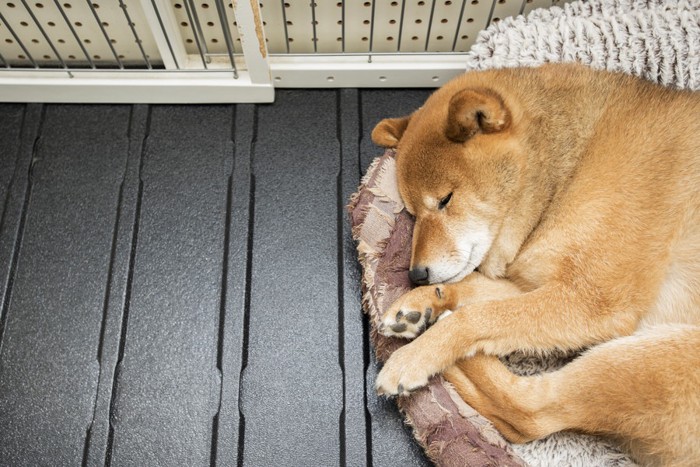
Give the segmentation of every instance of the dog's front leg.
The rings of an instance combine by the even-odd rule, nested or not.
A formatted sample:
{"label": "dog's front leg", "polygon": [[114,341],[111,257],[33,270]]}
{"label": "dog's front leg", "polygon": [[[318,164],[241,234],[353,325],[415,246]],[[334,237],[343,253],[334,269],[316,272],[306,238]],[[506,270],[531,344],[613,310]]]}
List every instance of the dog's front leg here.
{"label": "dog's front leg", "polygon": [[586,293],[556,284],[550,284],[530,292],[505,299],[476,303],[460,308],[447,318],[437,322],[412,342],[394,352],[377,377],[376,386],[379,393],[390,395],[405,394],[425,385],[430,377],[443,371],[460,359],[472,356],[479,352],[494,355],[504,355],[517,350],[545,351],[555,349],[574,349],[581,348],[619,336],[632,334],[638,322],[639,314],[629,310],[605,310],[586,300]]}
{"label": "dog's front leg", "polygon": [[439,319],[445,317],[450,313],[466,306],[476,303],[507,298],[522,294],[520,290],[511,282],[505,279],[491,279],[475,271],[460,282],[448,284],[438,284],[418,287],[400,297],[384,314],[380,323],[379,332],[384,335],[392,337],[414,338]]}
{"label": "dog's front leg", "polygon": [[[476,271],[458,283],[429,285],[415,288],[398,299],[383,316],[379,329],[382,334],[395,337],[414,338],[442,317],[448,316],[452,312],[472,304],[518,296],[522,292],[510,281],[503,279],[491,279]],[[407,393],[427,383],[429,375],[412,381],[406,387],[401,382],[397,387],[397,394]],[[420,363],[416,361],[408,361],[397,365],[409,367],[418,366],[427,368],[431,363]],[[400,348],[392,357],[395,364],[401,359]],[[378,378],[377,388],[380,393],[385,392]]]}

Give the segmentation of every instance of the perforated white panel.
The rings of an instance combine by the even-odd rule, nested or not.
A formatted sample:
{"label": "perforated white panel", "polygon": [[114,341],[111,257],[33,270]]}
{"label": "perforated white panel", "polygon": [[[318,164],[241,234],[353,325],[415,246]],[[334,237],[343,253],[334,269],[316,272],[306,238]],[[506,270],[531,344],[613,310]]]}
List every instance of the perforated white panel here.
{"label": "perforated white panel", "polygon": [[[262,2],[270,53],[393,53],[416,52],[466,52],[473,42],[477,33],[487,25],[494,3],[489,0],[346,0],[341,2],[296,0]],[[523,5],[523,0],[497,0],[502,4],[499,13],[502,17],[519,13]]]}
{"label": "perforated white panel", "polygon": [[492,22],[497,22],[506,17],[511,16],[517,16],[520,12],[523,6],[521,0],[497,0],[494,5],[493,11],[491,19]]}
{"label": "perforated white panel", "polygon": [[[240,39],[233,11],[232,4],[228,1],[219,3],[223,8],[226,24],[222,23],[222,17],[215,0],[208,1],[177,1],[173,3],[174,12],[183,38],[185,42],[185,48],[188,54],[197,55],[207,63],[211,63],[220,60],[230,63],[229,53],[226,41],[226,33],[230,33],[232,53],[241,53]],[[202,54],[198,55],[201,49]]]}
{"label": "perforated white panel", "polygon": [[[0,0],[0,66],[27,68],[80,68],[163,67],[162,52],[168,55],[166,62],[172,62],[171,50],[158,49],[152,31],[170,21],[171,40],[190,57],[180,67],[200,69],[231,67],[231,54],[242,54],[238,28],[231,0],[175,0],[171,1],[129,0],[41,0]],[[566,0],[352,0],[340,1],[300,0],[266,0],[259,3],[269,54],[373,54],[466,52],[480,31],[489,24],[510,16],[528,12],[535,8],[565,3]],[[147,23],[141,6],[142,2],[152,6],[159,24]]]}
{"label": "perforated white panel", "polygon": [[0,64],[21,67],[87,67],[99,67],[160,66],[162,62],[151,32],[151,25],[147,24],[138,1],[133,0],[53,1],[33,1],[18,0],[10,2],[4,1],[0,2],[0,53],[4,62]]}

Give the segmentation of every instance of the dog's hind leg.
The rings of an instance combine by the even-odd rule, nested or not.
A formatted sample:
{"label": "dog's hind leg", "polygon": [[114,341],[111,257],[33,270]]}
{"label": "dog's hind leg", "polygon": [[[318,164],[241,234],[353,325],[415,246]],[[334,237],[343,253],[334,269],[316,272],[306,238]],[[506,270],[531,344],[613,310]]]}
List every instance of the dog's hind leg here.
{"label": "dog's hind leg", "polygon": [[700,465],[700,332],[700,328],[692,326],[661,326],[596,346],[560,370],[550,373],[528,377],[519,377],[513,374],[495,357],[482,355],[460,361],[444,373],[463,399],[492,421],[505,437],[514,442],[526,442],[562,430],[571,430],[621,436],[637,459],[648,465]]}

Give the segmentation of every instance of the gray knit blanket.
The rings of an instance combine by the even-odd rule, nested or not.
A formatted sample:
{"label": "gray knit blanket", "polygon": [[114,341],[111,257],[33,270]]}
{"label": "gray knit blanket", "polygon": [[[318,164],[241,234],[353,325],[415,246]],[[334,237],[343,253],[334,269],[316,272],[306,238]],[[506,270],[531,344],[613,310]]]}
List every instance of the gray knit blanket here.
{"label": "gray knit blanket", "polygon": [[664,85],[695,90],[700,89],[700,1],[696,0],[593,0],[575,2],[559,7],[534,10],[529,15],[506,18],[481,32],[467,57],[467,70],[523,66],[535,66],[551,62],[579,62],[596,68],[627,73]]}
{"label": "gray knit blanket", "polygon": [[[539,65],[554,62],[578,62],[600,69],[627,73],[667,86],[696,90],[700,90],[700,0],[661,1],[657,0],[594,0],[574,2],[560,7],[534,10],[527,16],[510,17],[494,24],[480,34],[467,57],[467,70]],[[545,439],[522,445],[512,445],[513,450],[531,466],[631,466],[636,465],[609,441],[602,438],[568,433],[557,433]],[[528,374],[561,366],[555,357],[543,362],[532,359],[514,357],[511,368],[515,371]]]}

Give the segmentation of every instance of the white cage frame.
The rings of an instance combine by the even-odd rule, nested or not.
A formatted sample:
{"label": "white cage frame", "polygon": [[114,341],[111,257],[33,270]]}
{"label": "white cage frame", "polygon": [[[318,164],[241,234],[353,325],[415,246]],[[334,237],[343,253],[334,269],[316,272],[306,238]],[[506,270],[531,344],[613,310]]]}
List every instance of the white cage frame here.
{"label": "white cage frame", "polygon": [[535,8],[557,5],[566,0],[333,0],[76,0],[0,0],[0,102],[162,103],[214,103],[273,102],[276,87],[437,87],[464,71],[464,55],[480,30],[503,17],[526,13]]}

